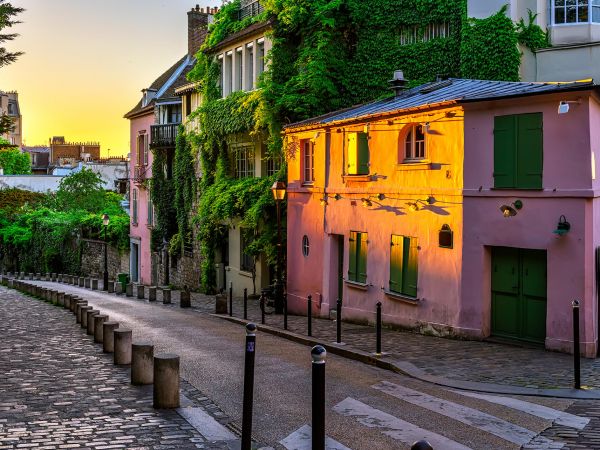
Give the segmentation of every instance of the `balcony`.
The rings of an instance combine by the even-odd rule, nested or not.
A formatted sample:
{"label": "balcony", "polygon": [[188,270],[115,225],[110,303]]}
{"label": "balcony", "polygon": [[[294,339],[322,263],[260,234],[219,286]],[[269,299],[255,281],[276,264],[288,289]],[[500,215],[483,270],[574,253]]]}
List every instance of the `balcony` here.
{"label": "balcony", "polygon": [[264,10],[263,6],[259,2],[258,0],[243,0],[241,3],[241,8],[239,14],[239,20],[242,20],[248,17],[253,17],[261,14]]}
{"label": "balcony", "polygon": [[139,166],[135,166],[134,169],[134,183],[138,185],[142,184],[149,178],[147,172],[149,168],[147,165],[143,165]]}
{"label": "balcony", "polygon": [[152,125],[151,128],[151,136],[150,147],[154,148],[175,147],[176,139],[180,123],[172,123],[174,124]]}

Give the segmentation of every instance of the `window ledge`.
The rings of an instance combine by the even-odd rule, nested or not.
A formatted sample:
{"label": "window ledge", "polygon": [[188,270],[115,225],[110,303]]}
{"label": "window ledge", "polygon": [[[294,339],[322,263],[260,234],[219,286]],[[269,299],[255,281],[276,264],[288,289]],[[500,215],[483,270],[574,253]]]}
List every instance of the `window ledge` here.
{"label": "window ledge", "polygon": [[373,177],[370,175],[344,175],[343,177],[344,181],[363,182],[369,182],[373,181]]}
{"label": "window ledge", "polygon": [[240,269],[238,273],[240,276],[249,277],[247,278],[252,278],[252,272],[246,271],[248,270]]}
{"label": "window ledge", "polygon": [[368,290],[369,286],[368,284],[364,283],[357,282],[348,280],[344,280],[345,284],[346,284],[351,288],[366,291]]}
{"label": "window ledge", "polygon": [[403,294],[390,291],[391,290],[384,289],[384,293],[389,297],[395,300],[398,300],[405,303],[413,305],[419,305],[422,301],[418,298],[413,297],[409,296]]}
{"label": "window ledge", "polygon": [[306,188],[313,188],[315,184],[315,182],[314,181],[310,182],[304,181],[303,183],[302,181],[301,187]]}

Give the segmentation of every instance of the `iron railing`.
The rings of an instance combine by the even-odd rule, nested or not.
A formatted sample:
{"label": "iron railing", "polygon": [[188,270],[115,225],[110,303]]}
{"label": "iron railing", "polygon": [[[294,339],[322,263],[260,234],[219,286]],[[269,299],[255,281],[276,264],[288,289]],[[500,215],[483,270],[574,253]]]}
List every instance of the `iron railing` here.
{"label": "iron railing", "polygon": [[161,147],[174,147],[178,131],[179,123],[174,124],[152,125],[151,128],[151,137],[150,146],[154,148]]}

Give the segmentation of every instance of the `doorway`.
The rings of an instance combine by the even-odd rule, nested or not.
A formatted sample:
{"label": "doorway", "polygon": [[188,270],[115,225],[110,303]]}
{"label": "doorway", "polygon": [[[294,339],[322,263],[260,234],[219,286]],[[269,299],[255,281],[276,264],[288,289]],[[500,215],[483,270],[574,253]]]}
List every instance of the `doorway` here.
{"label": "doorway", "polygon": [[492,327],[492,336],[537,344],[544,344],[546,336],[547,278],[547,256],[546,251],[503,247],[493,247],[492,252]]}
{"label": "doorway", "polygon": [[132,282],[137,283],[139,280],[139,243],[130,242],[130,277]]}

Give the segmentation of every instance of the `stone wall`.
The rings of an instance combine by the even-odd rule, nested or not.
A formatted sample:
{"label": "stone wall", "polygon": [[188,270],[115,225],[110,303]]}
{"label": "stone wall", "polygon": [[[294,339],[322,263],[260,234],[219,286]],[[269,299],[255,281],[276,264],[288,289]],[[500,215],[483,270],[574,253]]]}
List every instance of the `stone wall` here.
{"label": "stone wall", "polygon": [[[101,278],[104,272],[104,245],[103,241],[81,239],[81,273],[94,277]],[[129,251],[120,252],[113,247],[108,246],[108,270],[110,279],[116,279],[117,273],[129,273]]]}
{"label": "stone wall", "polygon": [[[201,286],[201,265],[202,259],[200,255],[200,243],[195,237],[192,241],[193,250],[192,253],[183,254],[175,258],[169,255],[169,284],[177,288],[182,288],[187,285],[190,290],[200,290]],[[159,285],[163,285],[165,280],[165,251],[153,254],[153,262],[155,265],[157,280]]]}

